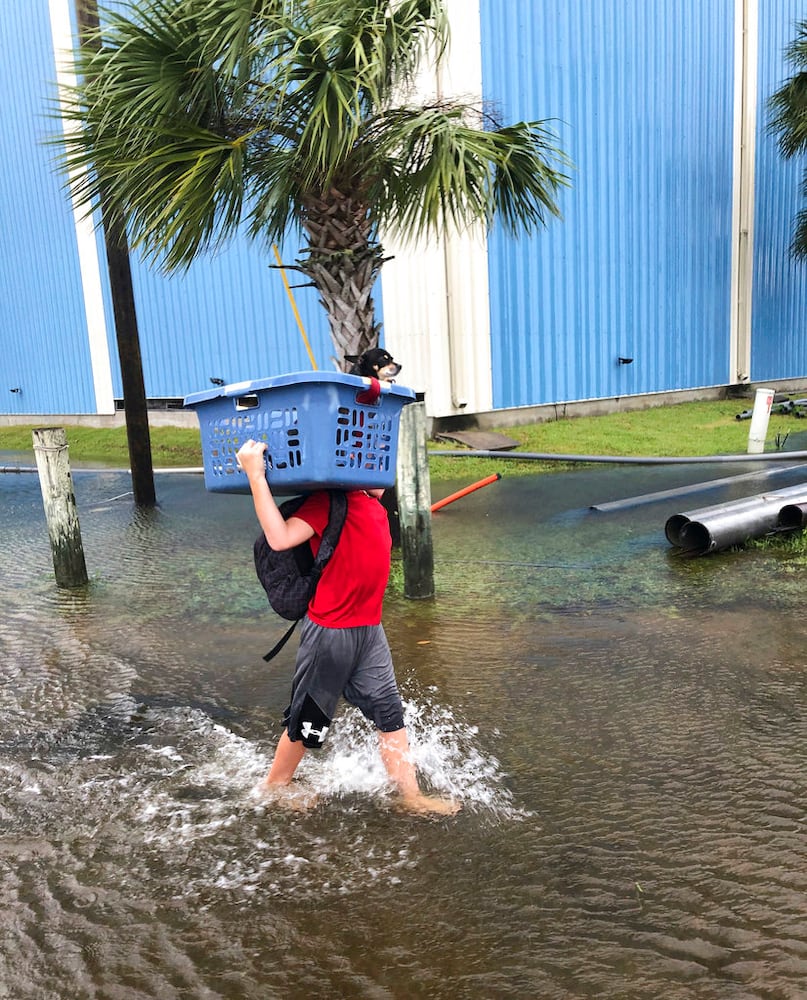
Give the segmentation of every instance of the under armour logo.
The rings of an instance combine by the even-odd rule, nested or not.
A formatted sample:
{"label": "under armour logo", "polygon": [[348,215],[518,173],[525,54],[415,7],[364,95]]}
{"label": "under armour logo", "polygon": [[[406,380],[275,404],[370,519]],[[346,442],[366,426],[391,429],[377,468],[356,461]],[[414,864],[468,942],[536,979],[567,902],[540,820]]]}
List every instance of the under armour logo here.
{"label": "under armour logo", "polygon": [[324,726],[319,730],[314,729],[312,723],[307,721],[302,723],[301,733],[302,739],[308,739],[313,736],[318,738],[319,743],[323,743],[327,734],[329,728],[328,726]]}

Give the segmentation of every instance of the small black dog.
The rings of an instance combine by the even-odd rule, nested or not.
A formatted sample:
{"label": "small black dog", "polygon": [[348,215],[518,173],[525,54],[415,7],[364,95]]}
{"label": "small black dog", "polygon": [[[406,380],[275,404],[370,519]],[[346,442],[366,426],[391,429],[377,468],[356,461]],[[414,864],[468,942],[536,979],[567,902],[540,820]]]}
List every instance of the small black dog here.
{"label": "small black dog", "polygon": [[345,356],[345,360],[353,363],[348,373],[368,377],[373,377],[383,381],[393,382],[403,366],[394,361],[393,357],[385,350],[376,348],[368,350],[359,356]]}

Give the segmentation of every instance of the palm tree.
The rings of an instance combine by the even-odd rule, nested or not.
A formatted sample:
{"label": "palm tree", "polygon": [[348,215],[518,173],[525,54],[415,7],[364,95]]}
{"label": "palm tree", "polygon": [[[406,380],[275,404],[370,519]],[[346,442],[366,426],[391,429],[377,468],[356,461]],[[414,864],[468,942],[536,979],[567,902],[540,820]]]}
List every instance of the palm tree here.
{"label": "palm tree", "polygon": [[385,230],[407,239],[496,218],[510,231],[534,231],[559,212],[555,199],[567,162],[542,121],[497,124],[482,107],[459,101],[412,102],[414,73],[426,58],[438,62],[446,50],[448,26],[442,0],[138,0],[123,11],[103,14],[102,45],[95,51],[86,45],[76,53],[78,86],[69,97],[65,113],[73,126],[63,143],[66,166],[87,168],[72,193],[90,207],[107,198],[124,220],[131,245],[167,270],[187,267],[199,252],[216,246],[245,226],[250,236],[270,245],[292,229],[303,232],[305,244],[294,264],[315,286],[327,313],[337,357],[360,353],[378,342],[371,289],[386,257],[378,235]]}
{"label": "palm tree", "polygon": [[[795,69],[794,75],[769,99],[769,108],[772,115],[770,125],[772,130],[779,133],[779,148],[784,157],[788,159],[807,150],[807,22],[801,22],[797,27],[797,35],[786,51],[786,59]],[[807,258],[807,210],[801,210],[797,215],[790,251],[798,258]],[[807,171],[805,177],[805,189],[807,192]]]}

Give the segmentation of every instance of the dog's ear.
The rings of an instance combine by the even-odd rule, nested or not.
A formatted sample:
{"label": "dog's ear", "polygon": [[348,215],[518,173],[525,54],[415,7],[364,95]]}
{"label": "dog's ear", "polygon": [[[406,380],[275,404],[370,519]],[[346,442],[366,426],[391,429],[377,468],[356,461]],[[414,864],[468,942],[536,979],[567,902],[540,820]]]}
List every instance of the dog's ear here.
{"label": "dog's ear", "polygon": [[351,363],[355,363],[359,361],[360,357],[359,355],[345,355],[344,358],[345,361]]}

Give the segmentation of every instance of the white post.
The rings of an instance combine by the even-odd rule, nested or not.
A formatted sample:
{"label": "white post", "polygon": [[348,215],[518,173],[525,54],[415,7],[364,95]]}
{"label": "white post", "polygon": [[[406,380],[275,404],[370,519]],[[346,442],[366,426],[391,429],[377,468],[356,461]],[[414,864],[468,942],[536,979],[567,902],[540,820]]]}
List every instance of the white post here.
{"label": "white post", "polygon": [[774,396],[774,390],[770,388],[757,388],[756,390],[747,447],[747,454],[759,454],[763,452],[766,438],[770,414]]}
{"label": "white post", "polygon": [[51,547],[54,568],[57,585],[70,588],[87,585],[88,579],[70,470],[66,434],[64,428],[41,428],[33,430],[33,442]]}

